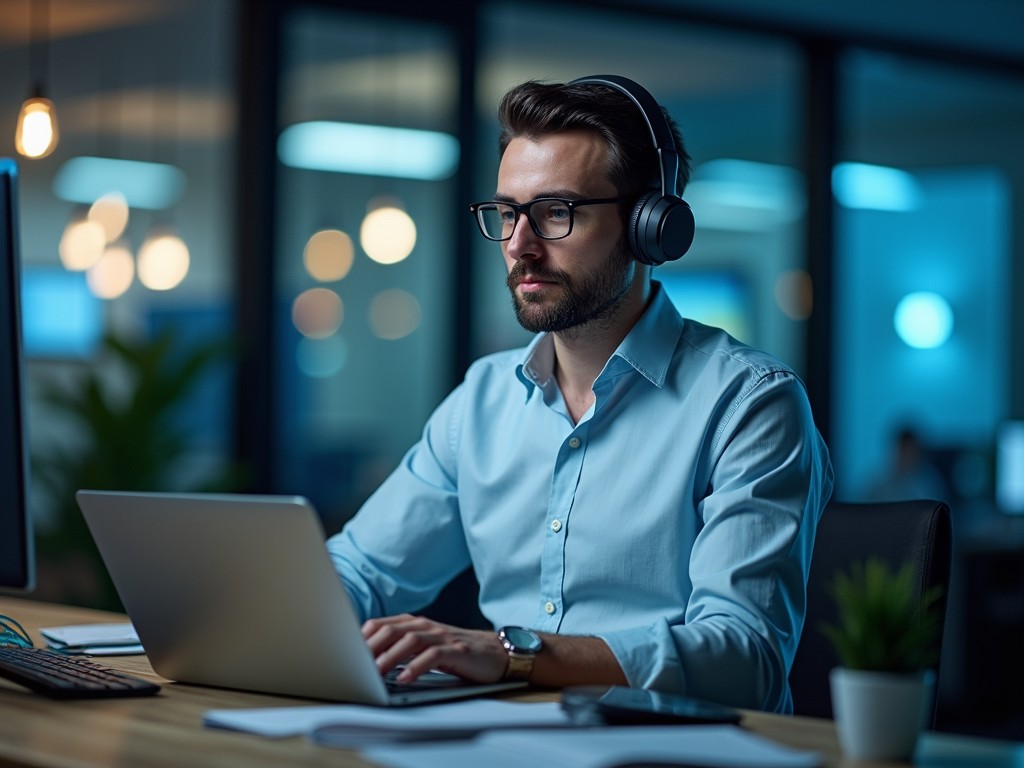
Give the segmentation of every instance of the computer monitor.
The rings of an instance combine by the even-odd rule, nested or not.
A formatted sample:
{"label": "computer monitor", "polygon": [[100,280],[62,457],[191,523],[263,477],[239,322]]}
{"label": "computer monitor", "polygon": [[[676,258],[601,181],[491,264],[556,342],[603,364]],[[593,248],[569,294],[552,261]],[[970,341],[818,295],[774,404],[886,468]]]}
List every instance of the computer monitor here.
{"label": "computer monitor", "polygon": [[0,590],[21,592],[33,589],[35,573],[33,528],[28,499],[28,463],[26,429],[25,378],[21,328],[20,295],[20,257],[18,223],[18,168],[13,160],[0,157]]}

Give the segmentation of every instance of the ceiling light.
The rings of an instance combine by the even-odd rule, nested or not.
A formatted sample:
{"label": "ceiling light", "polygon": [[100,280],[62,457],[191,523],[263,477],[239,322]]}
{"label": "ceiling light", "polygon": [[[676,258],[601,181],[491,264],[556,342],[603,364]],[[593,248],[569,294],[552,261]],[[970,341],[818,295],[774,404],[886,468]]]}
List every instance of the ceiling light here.
{"label": "ceiling light", "polygon": [[914,176],[906,171],[890,167],[851,162],[837,164],[833,169],[832,178],[833,191],[836,199],[843,207],[900,212],[914,210],[920,206],[922,194],[920,185]]}
{"label": "ceiling light", "polygon": [[79,156],[69,160],[60,168],[54,180],[54,193],[61,199],[72,202],[90,204],[104,195],[114,192],[121,194],[131,208],[157,210],[168,208],[182,197],[185,187],[185,174],[173,165],[141,161],[95,157]]}
{"label": "ceiling light", "polygon": [[458,140],[449,134],[424,130],[336,122],[315,121],[295,124],[285,129],[278,139],[278,156],[285,165],[297,168],[367,175],[428,180],[446,179],[454,173],[458,164],[460,149]]}
{"label": "ceiling light", "polygon": [[15,139],[15,146],[19,154],[31,159],[43,158],[51,154],[57,146],[59,135],[54,105],[50,100],[39,95],[34,95],[23,103],[18,116]]}
{"label": "ceiling light", "polygon": [[15,135],[15,147],[20,154],[31,159],[43,158],[51,154],[59,142],[59,133],[54,105],[44,94],[45,71],[48,65],[49,3],[45,0],[32,0],[30,4],[30,19],[31,33],[29,49],[30,63],[35,84],[30,97],[23,103],[18,116]]}

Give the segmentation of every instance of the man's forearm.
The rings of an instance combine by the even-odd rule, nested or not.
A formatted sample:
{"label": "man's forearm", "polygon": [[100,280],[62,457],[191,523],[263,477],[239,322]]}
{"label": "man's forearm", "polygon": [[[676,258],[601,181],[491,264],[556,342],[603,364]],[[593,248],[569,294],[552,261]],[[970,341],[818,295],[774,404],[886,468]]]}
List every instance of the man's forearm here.
{"label": "man's forearm", "polygon": [[628,685],[627,678],[607,643],[600,638],[540,633],[544,646],[536,657],[529,681],[534,685],[559,688],[572,685],[603,684]]}

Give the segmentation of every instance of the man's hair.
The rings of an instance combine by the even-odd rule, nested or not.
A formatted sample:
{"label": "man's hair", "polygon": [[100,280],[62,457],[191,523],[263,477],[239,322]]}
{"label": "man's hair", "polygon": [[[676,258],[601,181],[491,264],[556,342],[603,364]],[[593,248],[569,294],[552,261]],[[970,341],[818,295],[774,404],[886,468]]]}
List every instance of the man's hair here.
{"label": "man's hair", "polygon": [[[638,197],[660,187],[660,166],[649,128],[639,107],[624,94],[606,85],[592,83],[572,84],[547,84],[536,81],[529,81],[512,88],[505,94],[497,110],[501,131],[499,137],[499,152],[501,156],[513,138],[537,139],[541,136],[573,130],[589,130],[598,133],[608,145],[609,160],[608,177],[622,197]],[[690,177],[690,159],[685,150],[683,140],[675,121],[665,112],[679,156],[678,190],[682,191]]]}

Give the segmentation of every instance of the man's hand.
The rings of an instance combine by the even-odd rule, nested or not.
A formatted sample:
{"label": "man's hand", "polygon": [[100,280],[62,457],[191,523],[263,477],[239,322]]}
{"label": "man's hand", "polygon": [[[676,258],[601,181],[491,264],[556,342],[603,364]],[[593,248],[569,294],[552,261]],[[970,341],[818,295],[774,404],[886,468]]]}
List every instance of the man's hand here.
{"label": "man's hand", "polygon": [[508,662],[508,655],[494,632],[463,629],[447,625],[422,617],[403,614],[395,616],[368,620],[362,627],[362,632],[382,674],[386,674],[400,664],[405,663],[405,667],[396,679],[401,683],[410,683],[430,669],[436,669],[477,682],[493,682],[503,678]]}

